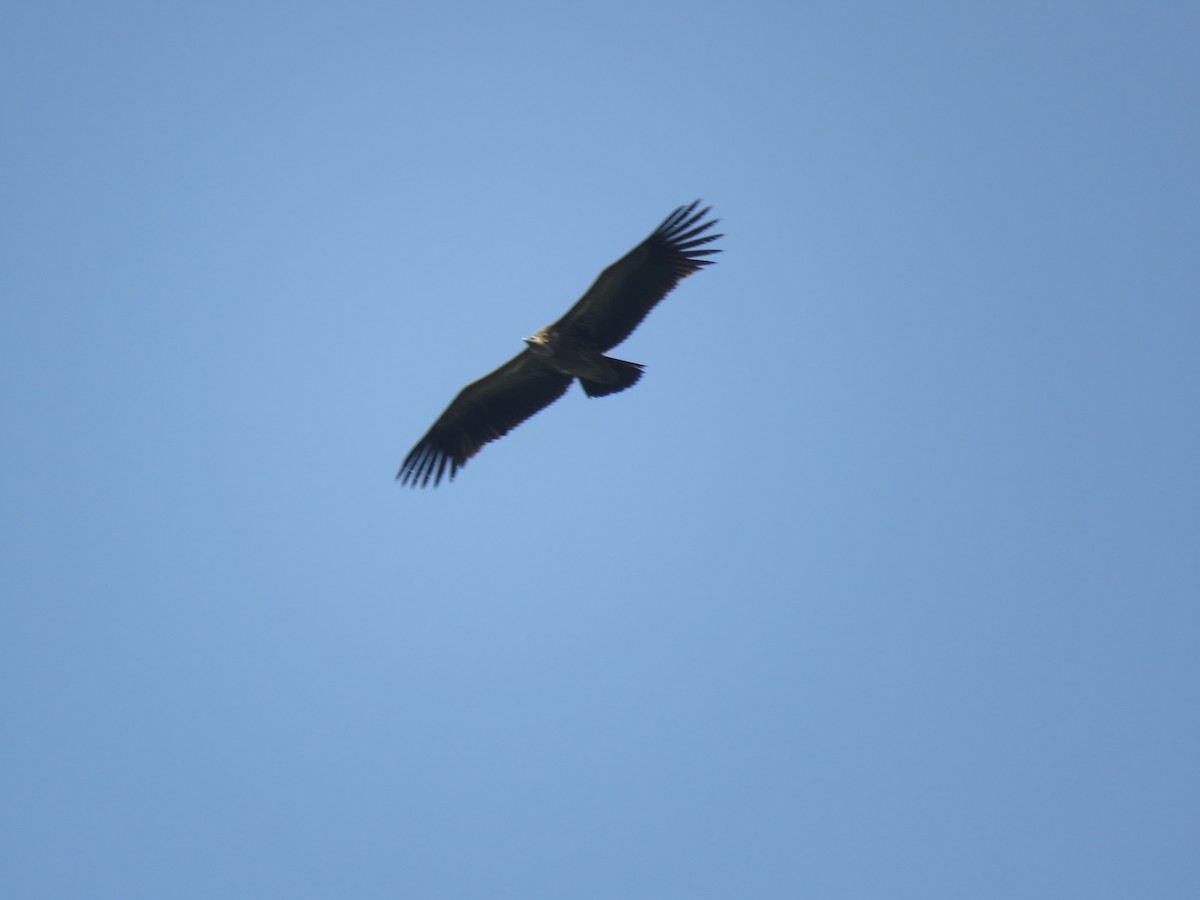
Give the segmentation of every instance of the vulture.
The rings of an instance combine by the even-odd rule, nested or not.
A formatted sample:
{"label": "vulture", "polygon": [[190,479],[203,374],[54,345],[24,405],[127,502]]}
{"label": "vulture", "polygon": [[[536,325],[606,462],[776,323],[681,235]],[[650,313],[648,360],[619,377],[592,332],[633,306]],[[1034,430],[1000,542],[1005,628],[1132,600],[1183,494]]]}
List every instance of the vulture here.
{"label": "vulture", "polygon": [[643,242],[603,271],[587,291],[560,319],[524,339],[525,349],[498,368],[464,387],[404,460],[396,476],[400,483],[414,487],[436,486],[445,475],[450,479],[487,443],[497,439],[561,397],[576,378],[587,397],[601,397],[623,391],[639,381],[644,366],[604,355],[627,338],[657,304],[685,277],[714,262],[706,257],[721,251],[704,246],[723,235],[707,233],[719,220],[705,219],[712,207],[696,210],[699,200],[674,210]]}

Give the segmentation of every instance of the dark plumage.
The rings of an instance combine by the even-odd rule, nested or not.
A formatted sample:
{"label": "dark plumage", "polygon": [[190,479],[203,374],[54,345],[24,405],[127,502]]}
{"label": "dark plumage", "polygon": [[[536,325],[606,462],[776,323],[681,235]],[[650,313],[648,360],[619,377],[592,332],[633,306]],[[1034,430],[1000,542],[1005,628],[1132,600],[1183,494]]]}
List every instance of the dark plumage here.
{"label": "dark plumage", "polygon": [[651,310],[682,279],[714,261],[703,258],[721,251],[701,248],[722,235],[705,233],[719,220],[702,221],[710,208],[695,211],[699,201],[673,211],[647,239],[605,270],[562,318],[526,339],[527,348],[494,371],[465,386],[405,459],[396,477],[404,484],[415,486],[437,485],[445,474],[451,479],[485,444],[500,437],[560,397],[576,377],[588,396],[603,396],[629,388],[642,376],[641,365],[607,357],[603,354],[627,338]]}

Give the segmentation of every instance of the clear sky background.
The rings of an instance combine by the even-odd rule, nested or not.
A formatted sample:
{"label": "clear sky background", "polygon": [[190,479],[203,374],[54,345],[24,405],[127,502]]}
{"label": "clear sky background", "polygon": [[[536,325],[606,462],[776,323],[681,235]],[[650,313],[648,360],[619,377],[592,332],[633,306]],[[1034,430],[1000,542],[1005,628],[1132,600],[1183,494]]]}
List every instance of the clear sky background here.
{"label": "clear sky background", "polygon": [[[1190,3],[239,3],[9,3],[0,17],[3,511],[0,644],[0,893],[11,898],[1117,898],[1200,897],[1200,8]],[[392,481],[399,462],[461,386],[507,359],[675,207],[700,196],[716,208],[725,252],[671,295],[615,354],[648,365],[636,389],[597,401],[572,392],[473,460],[452,485],[412,492]]]}

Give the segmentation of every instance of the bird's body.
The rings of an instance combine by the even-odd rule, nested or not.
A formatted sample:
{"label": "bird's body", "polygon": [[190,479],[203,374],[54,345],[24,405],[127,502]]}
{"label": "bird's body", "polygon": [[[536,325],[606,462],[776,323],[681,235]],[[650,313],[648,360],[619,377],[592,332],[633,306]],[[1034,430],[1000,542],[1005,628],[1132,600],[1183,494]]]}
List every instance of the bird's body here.
{"label": "bird's body", "polygon": [[642,369],[641,365],[608,357],[585,342],[578,341],[574,335],[557,331],[554,326],[547,326],[525,340],[529,347],[529,352],[538,360],[558,372],[578,379],[588,396],[601,396],[619,391],[631,386],[640,378]]}
{"label": "bird's body", "polygon": [[452,480],[457,472],[484,444],[501,436],[560,397],[575,378],[589,397],[603,396],[629,388],[642,376],[642,365],[606,357],[605,353],[625,339],[651,310],[683,278],[713,261],[702,258],[720,251],[715,249],[698,249],[721,235],[703,235],[717,220],[701,221],[709,210],[694,211],[699,201],[675,210],[647,239],[603,272],[585,294],[562,318],[525,339],[526,349],[499,368],[466,386],[407,456],[396,477],[404,484],[415,486],[437,485],[445,474]]}

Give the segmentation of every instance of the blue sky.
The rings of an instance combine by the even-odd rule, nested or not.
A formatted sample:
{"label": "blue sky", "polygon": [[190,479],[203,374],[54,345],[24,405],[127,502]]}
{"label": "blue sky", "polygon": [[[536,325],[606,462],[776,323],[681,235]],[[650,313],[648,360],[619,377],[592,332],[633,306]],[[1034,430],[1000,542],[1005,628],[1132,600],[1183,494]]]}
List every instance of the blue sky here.
{"label": "blue sky", "polygon": [[[1200,891],[1200,423],[1200,103],[1200,11],[1175,3],[650,3],[597,4],[10,3],[0,15],[3,474],[0,651],[0,891],[20,898],[1192,898]],[[701,196],[716,208],[725,253],[666,300],[616,354],[648,366],[635,390],[591,401],[577,389],[474,459],[452,485],[412,492],[392,482],[399,461],[462,385],[506,360],[677,205]]]}

